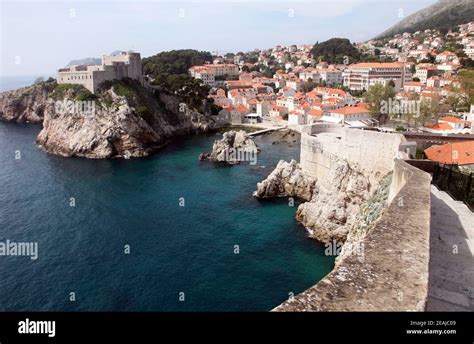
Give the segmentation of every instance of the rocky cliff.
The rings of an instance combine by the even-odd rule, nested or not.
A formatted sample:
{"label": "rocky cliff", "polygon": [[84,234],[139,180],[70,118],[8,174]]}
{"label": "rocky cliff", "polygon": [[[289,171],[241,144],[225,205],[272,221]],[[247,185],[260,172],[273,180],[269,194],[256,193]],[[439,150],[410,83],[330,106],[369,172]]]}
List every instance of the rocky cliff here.
{"label": "rocky cliff", "polygon": [[53,83],[42,82],[34,85],[16,90],[0,93],[0,120],[8,122],[27,123],[41,123],[43,120],[45,109],[50,94],[56,83]]}
{"label": "rocky cliff", "polygon": [[16,91],[0,94],[0,119],[5,121],[26,122],[43,122],[43,128],[37,139],[38,146],[51,153],[68,157],[72,156],[90,158],[139,157],[146,156],[165,144],[174,136],[202,131],[207,131],[217,127],[213,117],[188,108],[173,96],[156,94],[129,80],[108,82],[97,94],[93,95],[79,85],[58,85],[54,83],[43,83]]}
{"label": "rocky cliff", "polygon": [[223,133],[223,138],[214,142],[211,153],[203,153],[199,156],[199,160],[209,160],[215,162],[221,162],[229,164],[237,164],[244,161],[249,161],[251,162],[255,160],[259,150],[252,138],[244,131],[236,131],[233,130]]}
{"label": "rocky cliff", "polygon": [[341,159],[334,166],[331,170],[329,179],[331,183],[322,182],[311,178],[304,173],[299,165],[293,160],[289,163],[280,161],[274,171],[263,181],[257,184],[257,190],[254,195],[261,198],[294,196],[306,201],[297,208],[296,219],[304,225],[311,237],[323,242],[329,242],[333,240],[341,242],[345,241],[351,229],[358,220],[358,215],[362,207],[377,186],[370,183],[374,176],[369,177],[360,171],[357,166]]}
{"label": "rocky cliff", "polygon": [[306,176],[297,162],[292,159],[290,163],[280,160],[274,171],[263,181],[257,184],[257,189],[254,193],[254,197],[263,198],[286,197],[288,196],[297,197],[306,201],[310,201],[312,198],[315,191],[315,185],[316,181]]}

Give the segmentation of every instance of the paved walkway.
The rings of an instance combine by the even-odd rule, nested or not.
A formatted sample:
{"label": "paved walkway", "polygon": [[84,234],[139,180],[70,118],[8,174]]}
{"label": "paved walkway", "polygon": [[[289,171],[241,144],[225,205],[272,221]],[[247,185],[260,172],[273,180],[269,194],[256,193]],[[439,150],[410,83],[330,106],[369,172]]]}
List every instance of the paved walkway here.
{"label": "paved walkway", "polygon": [[285,126],[283,127],[273,128],[263,129],[258,131],[252,132],[247,135],[251,136],[256,136],[260,135],[264,133],[273,131],[282,130],[288,128]]}
{"label": "paved walkway", "polygon": [[431,189],[431,224],[429,281],[429,287],[427,311],[474,311],[474,214],[463,203],[453,200],[447,193],[440,191],[432,184]]}

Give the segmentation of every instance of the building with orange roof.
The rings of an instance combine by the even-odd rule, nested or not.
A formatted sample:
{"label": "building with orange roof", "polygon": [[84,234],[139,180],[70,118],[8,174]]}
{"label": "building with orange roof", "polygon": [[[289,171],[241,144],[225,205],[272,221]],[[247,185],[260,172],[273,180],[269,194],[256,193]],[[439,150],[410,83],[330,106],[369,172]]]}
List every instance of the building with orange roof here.
{"label": "building with orange roof", "polygon": [[419,82],[415,82],[411,81],[413,82],[405,82],[403,89],[407,92],[415,92],[419,93],[420,92],[424,89],[425,85],[423,83]]}
{"label": "building with orange roof", "polygon": [[369,119],[370,115],[370,111],[367,108],[358,106],[355,106],[351,107],[345,107],[330,111],[329,114],[332,117],[334,117],[344,121],[351,120],[362,120]]}
{"label": "building with orange roof", "polygon": [[348,87],[352,90],[367,90],[370,86],[374,84],[374,80],[378,80],[377,84],[382,80],[393,81],[403,87],[407,74],[406,68],[403,63],[395,62],[393,63],[358,63],[350,65],[344,72],[344,85]]}
{"label": "building with orange roof", "polygon": [[462,119],[452,116],[444,116],[439,118],[438,119],[438,123],[446,123],[451,126],[452,129],[460,129],[458,130],[464,129],[465,125],[465,121]]}
{"label": "building with orange roof", "polygon": [[438,122],[440,123],[430,124],[426,124],[420,128],[422,131],[435,134],[449,134],[462,133],[463,131],[458,129],[454,129],[451,125],[446,122]]}
{"label": "building with orange roof", "polygon": [[474,168],[474,140],[472,141],[468,141],[452,142],[442,145],[435,145],[428,148],[424,151],[426,157],[430,160],[436,161],[443,164],[452,165],[464,166],[469,165],[469,167]]}

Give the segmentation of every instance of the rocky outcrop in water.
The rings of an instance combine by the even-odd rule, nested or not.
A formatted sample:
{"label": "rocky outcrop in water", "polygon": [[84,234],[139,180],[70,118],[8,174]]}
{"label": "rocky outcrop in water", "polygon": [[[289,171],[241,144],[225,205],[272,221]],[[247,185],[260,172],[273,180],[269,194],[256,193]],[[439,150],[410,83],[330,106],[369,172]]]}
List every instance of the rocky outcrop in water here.
{"label": "rocky outcrop in water", "polygon": [[130,80],[110,82],[94,95],[80,85],[58,85],[54,82],[36,85],[16,91],[4,93],[0,95],[0,120],[22,122],[43,122],[43,128],[37,139],[37,144],[50,153],[68,157],[81,157],[98,159],[121,157],[125,158],[146,156],[167,143],[172,137],[189,133],[204,132],[218,127],[212,116],[200,113],[185,106],[174,96],[156,94]]}
{"label": "rocky outcrop in water", "polygon": [[237,164],[243,161],[248,161],[251,163],[256,163],[256,160],[259,150],[252,138],[244,131],[231,131],[224,132],[222,140],[216,140],[213,145],[212,152],[210,153],[203,153],[199,156],[199,160],[207,160],[215,162],[220,162],[230,164]]}
{"label": "rocky outcrop in water", "polygon": [[0,120],[5,122],[28,123],[41,123],[43,120],[44,114],[52,88],[55,86],[55,82],[42,82],[28,87],[21,88],[16,90],[0,93]]}
{"label": "rocky outcrop in water", "polygon": [[332,183],[325,183],[317,180],[313,180],[305,175],[295,160],[290,162],[280,161],[274,171],[263,181],[257,184],[257,190],[254,195],[261,198],[295,196],[307,201],[299,206],[296,213],[296,219],[304,225],[311,237],[323,242],[337,241],[344,242],[351,228],[354,224],[361,207],[373,191],[369,177],[359,171],[356,166],[351,166],[346,160],[340,160],[333,165],[329,179]]}
{"label": "rocky outcrop in water", "polygon": [[345,241],[347,235],[362,204],[370,194],[371,186],[369,179],[355,167],[353,167],[347,161],[339,160],[331,170],[328,180],[332,183],[318,183],[317,188],[317,193],[310,201],[299,206],[296,215],[296,219],[302,223],[307,229],[310,236],[323,242],[327,242],[332,240],[341,241]]}
{"label": "rocky outcrop in water", "polygon": [[263,181],[257,184],[257,189],[254,193],[254,196],[260,198],[286,197],[288,196],[297,197],[307,201],[312,199],[315,188],[316,181],[306,176],[297,162],[292,159],[290,163],[280,160],[274,171]]}

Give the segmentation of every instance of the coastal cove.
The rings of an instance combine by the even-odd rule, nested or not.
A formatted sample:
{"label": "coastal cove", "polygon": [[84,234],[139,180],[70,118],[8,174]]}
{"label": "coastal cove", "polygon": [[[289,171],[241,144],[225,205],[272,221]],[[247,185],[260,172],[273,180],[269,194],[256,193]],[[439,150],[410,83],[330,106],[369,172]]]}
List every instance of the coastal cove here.
{"label": "coastal cove", "polygon": [[[76,158],[63,158],[45,153],[34,144],[40,126],[0,123],[0,186],[0,241],[38,242],[37,259],[15,256],[0,256],[0,311],[269,311],[287,299],[314,285],[332,270],[335,258],[324,255],[325,247],[317,241],[309,239],[305,230],[295,219],[297,204],[293,207],[288,206],[288,200],[259,200],[251,196],[257,184],[271,172],[280,160],[299,159],[300,142],[275,143],[270,134],[255,138],[256,143],[261,150],[256,165],[242,164],[229,167],[198,160],[199,154],[210,150],[215,139],[221,138],[220,134],[195,135],[176,140],[149,157],[138,159],[93,160]],[[71,292],[75,294],[75,301],[70,301]],[[16,152],[20,152],[20,159],[15,159]]]}

